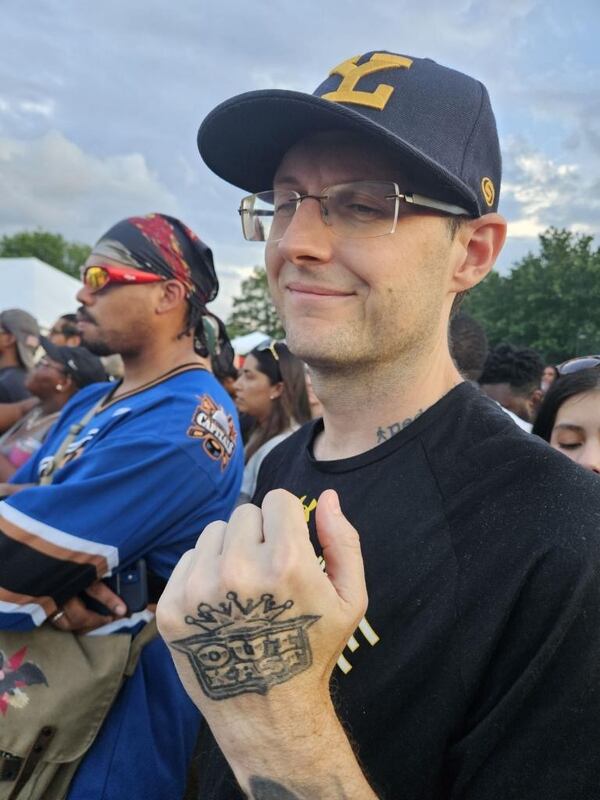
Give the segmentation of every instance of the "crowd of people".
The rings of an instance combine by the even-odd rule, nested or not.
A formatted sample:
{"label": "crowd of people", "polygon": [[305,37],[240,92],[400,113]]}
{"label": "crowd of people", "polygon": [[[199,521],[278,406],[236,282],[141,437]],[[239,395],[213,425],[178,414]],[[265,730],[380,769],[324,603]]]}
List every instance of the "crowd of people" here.
{"label": "crowd of people", "polygon": [[486,333],[481,325],[467,314],[459,313],[450,320],[449,335],[451,352],[462,375],[468,380],[478,383],[482,391],[493,400],[524,430],[542,438],[570,458],[596,474],[600,474],[600,437],[598,384],[600,356],[596,355],[573,357],[558,365],[546,364],[539,353],[530,348],[501,344],[489,350]]}
{"label": "crowd of people", "polygon": [[286,341],[269,340],[242,356],[234,353],[224,323],[206,308],[220,289],[211,248],[180,220],[158,213],[121,220],[100,237],[83,267],[77,312],[62,315],[45,333],[25,309],[0,312],[0,773],[13,799],[37,800],[237,800],[370,800],[593,800],[599,784],[600,574],[600,355],[547,364],[533,349],[505,342],[490,348],[483,327],[459,309],[462,296],[488,275],[504,243],[507,222],[498,214],[500,155],[493,111],[482,83],[427,59],[372,51],[337,65],[313,94],[274,90],[252,92],[227,100],[203,121],[197,138],[201,156],[213,172],[251,194],[240,202],[244,238],[264,242],[270,290],[286,331]]}

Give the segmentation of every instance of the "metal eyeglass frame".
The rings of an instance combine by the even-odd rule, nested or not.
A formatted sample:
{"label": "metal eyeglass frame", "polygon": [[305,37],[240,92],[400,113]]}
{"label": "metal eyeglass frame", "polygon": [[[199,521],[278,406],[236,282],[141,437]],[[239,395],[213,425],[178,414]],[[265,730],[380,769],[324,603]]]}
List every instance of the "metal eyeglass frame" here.
{"label": "metal eyeglass frame", "polygon": [[[460,206],[440,201],[415,193],[401,193],[397,183],[392,181],[380,181],[394,186],[395,194],[385,195],[385,199],[395,199],[394,219],[390,230],[383,234],[378,234],[374,236],[354,237],[350,238],[377,238],[381,236],[393,234],[396,229],[399,215],[400,201],[416,206],[439,211],[454,216],[472,216],[468,211]],[[321,217],[324,224],[331,228],[334,234],[338,235],[335,230],[326,220],[326,209],[323,203],[328,197],[325,192],[329,189],[339,186],[348,185],[344,183],[322,188],[320,195],[302,194],[293,190],[289,190],[291,200],[293,197],[296,201],[295,215],[303,199],[314,199],[319,202],[321,209]],[[251,213],[243,204],[256,197],[274,190],[266,190],[266,192],[255,193],[242,198],[238,212],[241,219],[243,236],[248,241],[280,241],[272,239],[254,240],[246,237],[243,215]],[[273,216],[273,212],[264,210],[252,211],[255,216]],[[354,181],[347,184],[357,183],[380,183],[377,181]]]}

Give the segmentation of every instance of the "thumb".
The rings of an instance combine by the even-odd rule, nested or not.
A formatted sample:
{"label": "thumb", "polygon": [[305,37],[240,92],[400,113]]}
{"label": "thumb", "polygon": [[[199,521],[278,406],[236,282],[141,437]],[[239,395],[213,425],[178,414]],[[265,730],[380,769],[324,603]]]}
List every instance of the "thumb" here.
{"label": "thumb", "polygon": [[345,517],[341,509],[337,493],[330,489],[323,492],[319,498],[316,511],[316,526],[317,536],[322,548],[326,572],[338,595],[342,600],[353,605],[363,604],[366,611],[367,595],[359,536],[356,530]]}

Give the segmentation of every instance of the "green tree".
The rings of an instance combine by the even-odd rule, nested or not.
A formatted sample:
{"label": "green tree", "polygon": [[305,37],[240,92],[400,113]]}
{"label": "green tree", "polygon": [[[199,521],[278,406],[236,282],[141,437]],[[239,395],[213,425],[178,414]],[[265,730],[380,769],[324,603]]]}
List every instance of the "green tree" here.
{"label": "green tree", "polygon": [[282,339],[285,334],[280,320],[270,297],[265,269],[257,266],[249,277],[242,281],[239,295],[233,298],[232,312],[227,322],[227,326],[230,336],[234,337],[256,331],[261,331],[276,339]]}
{"label": "green tree", "polygon": [[600,249],[593,248],[593,237],[573,233],[563,229],[550,228],[539,236],[540,250],[537,254],[530,253],[514,265],[509,275],[503,276],[493,273],[479,286],[474,289],[465,302],[464,309],[486,327],[491,346],[503,341],[536,349],[550,362],[557,363],[572,356],[600,352]]}
{"label": "green tree", "polygon": [[78,278],[80,265],[84,263],[92,250],[88,245],[76,242],[70,242],[64,239],[62,235],[40,230],[19,232],[11,236],[6,235],[0,238],[0,257],[36,257],[72,276]]}

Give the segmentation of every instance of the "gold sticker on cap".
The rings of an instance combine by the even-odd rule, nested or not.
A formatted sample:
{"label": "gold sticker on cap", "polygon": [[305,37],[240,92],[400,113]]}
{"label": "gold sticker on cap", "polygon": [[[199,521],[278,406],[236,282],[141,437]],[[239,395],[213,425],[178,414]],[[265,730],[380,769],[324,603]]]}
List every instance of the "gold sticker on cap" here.
{"label": "gold sticker on cap", "polygon": [[330,75],[340,75],[343,79],[336,91],[324,94],[321,98],[336,102],[342,102],[355,104],[383,110],[387,104],[394,91],[394,87],[387,84],[379,84],[375,90],[371,92],[360,91],[355,89],[356,85],[364,76],[391,68],[398,68],[409,69],[413,62],[411,58],[385,53],[374,53],[369,60],[359,65],[356,64],[360,56],[356,56],[343,62],[330,71]]}
{"label": "gold sticker on cap", "polygon": [[484,177],[481,182],[481,188],[483,195],[485,201],[488,207],[492,207],[494,203],[495,197],[495,188],[492,180],[488,177]]}

